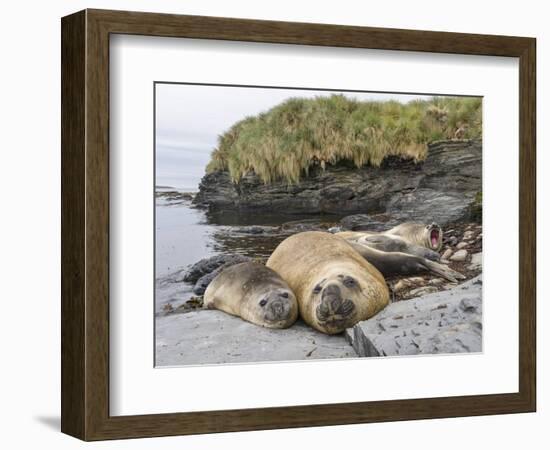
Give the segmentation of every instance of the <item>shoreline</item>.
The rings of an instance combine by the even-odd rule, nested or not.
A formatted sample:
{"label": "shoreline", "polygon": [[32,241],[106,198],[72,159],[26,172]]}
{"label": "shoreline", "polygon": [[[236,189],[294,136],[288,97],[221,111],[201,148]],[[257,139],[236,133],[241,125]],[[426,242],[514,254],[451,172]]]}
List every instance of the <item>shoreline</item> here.
{"label": "shoreline", "polygon": [[[187,198],[179,198],[172,202],[156,206],[171,209],[178,205],[193,212],[197,217],[196,229],[204,231],[201,239],[208,240],[203,244],[212,251],[194,259],[187,258],[186,251],[178,264],[163,272],[155,274],[155,313],[160,316],[186,313],[195,310],[201,306],[201,299],[204,282],[199,280],[206,272],[190,281],[183,281],[189,268],[208,258],[224,255],[229,258],[233,255],[241,255],[264,263],[276,246],[288,236],[304,231],[316,230],[330,232],[335,232],[347,229],[344,225],[348,216],[339,219],[336,215],[319,216],[312,218],[301,215],[301,219],[287,221],[277,225],[252,225],[208,223],[208,212],[202,209],[196,209]],[[459,253],[451,261],[443,257],[443,262],[462,274],[469,280],[481,273],[482,237],[482,224],[475,222],[460,222],[451,224],[448,228],[443,230],[443,247],[440,254],[450,259],[452,254]],[[420,273],[416,275],[386,277],[386,282],[390,290],[392,301],[400,301],[407,300],[419,295],[451,289],[453,284],[430,273]],[[252,215],[256,222],[264,222],[258,216]],[[251,218],[251,214],[243,214],[241,217]],[[325,221],[327,216],[331,218],[330,222]]]}

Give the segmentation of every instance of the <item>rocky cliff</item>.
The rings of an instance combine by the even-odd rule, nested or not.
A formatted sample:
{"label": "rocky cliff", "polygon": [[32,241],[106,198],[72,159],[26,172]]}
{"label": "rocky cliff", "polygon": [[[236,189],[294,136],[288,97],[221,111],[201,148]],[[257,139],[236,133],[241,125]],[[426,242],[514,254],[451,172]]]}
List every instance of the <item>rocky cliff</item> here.
{"label": "rocky cliff", "polygon": [[200,183],[199,192],[194,200],[195,205],[217,210],[280,210],[289,213],[332,213],[342,215],[353,215],[341,221],[345,227],[351,229],[387,227],[404,220],[438,221],[441,225],[469,218],[474,214],[472,210],[482,186],[481,176],[482,148],[481,141],[463,140],[433,142],[429,145],[428,156],[423,162],[416,163],[396,157],[387,157],[380,167],[366,166],[358,169],[348,163],[340,163],[326,168],[314,167],[298,184],[288,185],[285,181],[264,185],[255,174],[249,173],[238,183],[231,182],[228,172],[218,171],[205,175]]}

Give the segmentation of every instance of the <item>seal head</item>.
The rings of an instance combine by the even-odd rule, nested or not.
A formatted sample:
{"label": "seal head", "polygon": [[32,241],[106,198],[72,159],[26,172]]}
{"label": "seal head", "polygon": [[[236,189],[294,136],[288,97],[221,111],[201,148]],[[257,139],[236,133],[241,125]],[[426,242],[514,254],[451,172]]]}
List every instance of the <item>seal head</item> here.
{"label": "seal head", "polygon": [[330,334],[334,333],[343,328],[347,328],[354,323],[357,310],[354,300],[361,292],[360,284],[356,278],[342,273],[329,278],[325,278],[315,285],[311,293],[310,304],[316,319],[321,326]]}
{"label": "seal head", "polygon": [[255,262],[244,262],[226,268],[215,277],[208,287],[204,295],[204,306],[209,309],[218,309],[241,318],[252,323],[269,328],[286,328],[290,326],[297,320],[298,308],[296,297],[286,282],[275,272],[262,264]]}
{"label": "seal head", "polygon": [[286,328],[285,324],[291,320],[295,309],[296,300],[294,295],[290,289],[279,288],[267,290],[262,293],[258,293],[256,297],[256,305],[254,300],[249,301],[248,306],[250,310],[248,314],[255,316],[261,319],[264,326],[274,328]]}
{"label": "seal head", "polygon": [[410,243],[424,247],[436,252],[440,251],[442,246],[442,229],[437,223],[433,222],[427,225],[419,223],[408,222],[399,225],[383,233],[384,234],[398,236]]}

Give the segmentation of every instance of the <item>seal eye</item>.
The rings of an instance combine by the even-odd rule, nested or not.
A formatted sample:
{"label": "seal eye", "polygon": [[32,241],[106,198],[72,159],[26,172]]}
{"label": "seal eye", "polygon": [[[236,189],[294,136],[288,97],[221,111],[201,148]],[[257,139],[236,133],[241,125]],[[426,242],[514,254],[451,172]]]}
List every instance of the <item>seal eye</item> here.
{"label": "seal eye", "polygon": [[267,304],[267,299],[263,298],[265,299],[262,299],[259,303],[259,305],[263,307],[264,306]]}
{"label": "seal eye", "polygon": [[289,296],[288,292],[285,292],[281,294],[281,297],[286,298],[290,297]]}
{"label": "seal eye", "polygon": [[317,294],[322,291],[320,290],[322,289],[321,284],[317,284],[313,290],[313,293],[316,294]]}
{"label": "seal eye", "polygon": [[343,281],[343,283],[346,287],[351,288],[355,287],[357,284],[356,280],[352,277],[350,276],[346,276]]}

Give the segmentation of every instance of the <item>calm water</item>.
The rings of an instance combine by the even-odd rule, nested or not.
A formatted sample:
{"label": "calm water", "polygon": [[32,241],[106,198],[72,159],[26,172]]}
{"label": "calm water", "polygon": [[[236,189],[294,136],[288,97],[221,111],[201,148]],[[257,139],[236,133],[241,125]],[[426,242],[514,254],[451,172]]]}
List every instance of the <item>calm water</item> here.
{"label": "calm water", "polygon": [[[203,258],[220,254],[237,253],[253,257],[267,258],[281,241],[290,234],[301,230],[295,228],[305,224],[311,226],[321,225],[326,228],[338,222],[339,216],[264,214],[247,214],[225,213],[211,214],[203,210],[192,208],[189,201],[171,203],[162,198],[157,198],[156,211],[156,311],[160,312],[166,303],[171,303],[175,307],[183,303],[193,296],[192,290],[193,286],[181,281],[187,267]],[[249,226],[263,226],[263,232],[258,234],[250,233]]]}

